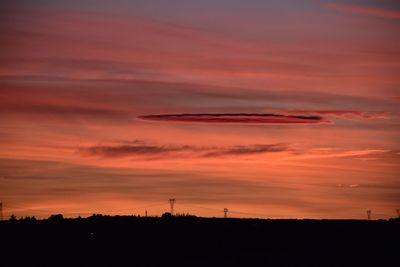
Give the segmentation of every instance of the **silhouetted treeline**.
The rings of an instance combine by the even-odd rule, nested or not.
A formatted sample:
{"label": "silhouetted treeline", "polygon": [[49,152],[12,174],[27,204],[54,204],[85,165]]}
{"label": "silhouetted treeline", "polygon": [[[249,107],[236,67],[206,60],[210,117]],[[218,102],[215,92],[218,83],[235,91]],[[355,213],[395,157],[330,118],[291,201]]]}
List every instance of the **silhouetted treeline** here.
{"label": "silhouetted treeline", "polygon": [[323,266],[398,266],[398,243],[400,239],[400,220],[396,219],[374,221],[354,220],[277,220],[218,218],[204,218],[188,215],[173,216],[167,213],[160,217],[110,216],[96,215],[86,218],[66,219],[60,214],[50,216],[47,220],[23,219],[15,219],[0,222],[1,266],[177,266]]}

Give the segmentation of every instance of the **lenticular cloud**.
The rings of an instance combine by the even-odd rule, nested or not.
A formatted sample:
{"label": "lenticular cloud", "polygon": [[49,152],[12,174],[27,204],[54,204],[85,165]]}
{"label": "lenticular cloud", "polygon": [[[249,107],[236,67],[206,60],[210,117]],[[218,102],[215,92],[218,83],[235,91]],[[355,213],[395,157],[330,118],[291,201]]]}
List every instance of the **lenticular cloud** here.
{"label": "lenticular cloud", "polygon": [[261,113],[257,114],[251,113],[214,113],[210,114],[206,113],[200,114],[169,114],[147,115],[139,116],[139,118],[144,120],[159,121],[172,122],[195,123],[227,123],[250,124],[314,124],[329,123],[331,122],[319,116],[310,116],[290,115],[286,115],[266,113]]}

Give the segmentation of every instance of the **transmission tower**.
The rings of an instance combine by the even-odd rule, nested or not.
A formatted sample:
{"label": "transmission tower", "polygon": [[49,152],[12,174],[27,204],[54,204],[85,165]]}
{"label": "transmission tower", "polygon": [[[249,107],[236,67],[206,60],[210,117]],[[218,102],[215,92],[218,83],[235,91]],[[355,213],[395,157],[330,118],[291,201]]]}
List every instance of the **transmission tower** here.
{"label": "transmission tower", "polygon": [[371,210],[367,210],[367,216],[368,220],[371,220]]}
{"label": "transmission tower", "polygon": [[4,220],[3,219],[3,205],[1,201],[0,203],[0,221]]}
{"label": "transmission tower", "polygon": [[228,216],[228,209],[226,208],[224,208],[224,218],[227,218]]}
{"label": "transmission tower", "polygon": [[170,211],[171,215],[174,215],[174,209],[175,199],[169,199],[170,207]]}

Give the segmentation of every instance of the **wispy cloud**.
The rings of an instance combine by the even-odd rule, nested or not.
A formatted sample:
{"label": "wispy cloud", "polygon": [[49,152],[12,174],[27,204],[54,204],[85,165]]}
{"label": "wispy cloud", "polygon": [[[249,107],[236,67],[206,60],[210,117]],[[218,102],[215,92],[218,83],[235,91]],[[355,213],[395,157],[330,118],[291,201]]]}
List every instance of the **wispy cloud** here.
{"label": "wispy cloud", "polygon": [[348,188],[356,188],[360,186],[359,184],[345,184],[339,183],[341,184],[337,184],[337,187]]}
{"label": "wispy cloud", "polygon": [[204,155],[207,157],[216,157],[223,156],[236,155],[238,156],[242,155],[246,155],[259,154],[271,152],[282,152],[290,150],[288,149],[290,148],[286,145],[280,144],[255,144],[257,145],[239,146],[234,146],[209,152]]}
{"label": "wispy cloud", "polygon": [[353,110],[296,110],[288,112],[290,113],[306,115],[308,116],[313,115],[331,116],[349,119],[386,119],[390,116],[389,112],[379,111],[381,112],[372,112]]}
{"label": "wispy cloud", "polygon": [[58,105],[55,103],[36,103],[38,104],[24,103],[17,104],[11,103],[7,103],[0,108],[0,113],[3,113],[11,115],[16,115],[22,118],[44,122],[42,121],[50,121],[64,124],[65,125],[73,123],[84,123],[89,121],[114,123],[131,120],[132,116],[129,111],[121,109],[101,106],[95,106],[65,103],[61,103]]}
{"label": "wispy cloud", "polygon": [[[239,202],[246,202],[252,205],[259,205],[265,203],[288,206],[303,202],[301,191],[281,184],[267,184],[261,181],[248,181],[225,177],[220,177],[214,173],[196,173],[173,170],[157,170],[101,168],[92,166],[45,161],[26,161],[14,159],[0,159],[0,168],[5,172],[8,186],[0,188],[4,200],[7,204],[7,214],[12,212],[24,215],[29,212],[36,216],[40,215],[39,210],[46,214],[51,213],[53,209],[66,213],[73,211],[87,212],[93,211],[105,213],[116,212],[121,214],[121,210],[132,212],[139,203],[143,203],[147,206],[152,203],[162,204],[172,194],[182,203],[208,204],[226,202],[234,203]],[[28,177],[26,172],[14,173],[14,169],[27,169],[35,171],[35,177]],[[114,198],[111,204],[106,196]],[[164,212],[164,208],[155,211],[159,213]],[[22,195],[16,199],[15,194]],[[37,182],[32,182],[33,178]]]}
{"label": "wispy cloud", "polygon": [[380,8],[372,7],[364,5],[351,4],[339,3],[330,3],[332,4],[328,4],[328,7],[341,12],[351,13],[369,16],[385,18],[390,19],[400,19],[400,10],[392,10]]}
{"label": "wispy cloud", "polygon": [[109,157],[137,156],[156,155],[165,154],[173,152],[192,151],[196,150],[196,147],[190,146],[177,146],[171,145],[163,146],[134,144],[135,145],[126,145],[104,146],[94,146],[85,148],[81,148],[80,151],[85,152],[92,155],[97,155]]}
{"label": "wispy cloud", "polygon": [[79,151],[87,155],[107,157],[137,157],[152,158],[164,155],[170,157],[200,157],[198,158],[207,157],[241,156],[268,153],[289,151],[290,149],[288,145],[282,144],[258,144],[248,145],[226,146],[213,146],[207,147],[184,145],[151,145],[135,141],[130,144],[126,142],[121,145],[100,145],[80,148]]}
{"label": "wispy cloud", "polygon": [[156,121],[175,122],[198,123],[227,123],[250,124],[312,124],[331,123],[330,121],[326,120],[319,116],[311,116],[289,115],[274,114],[264,113],[255,114],[247,113],[216,113],[212,114],[204,113],[202,114],[170,114],[148,115],[139,116],[139,119]]}
{"label": "wispy cloud", "polygon": [[[295,156],[292,157],[292,159],[312,159],[333,158],[347,158],[366,159],[370,159],[371,156],[376,157],[390,152],[389,150],[377,149],[348,149],[326,148],[316,148],[305,151],[301,151],[297,152]],[[378,158],[373,158],[376,159]]]}
{"label": "wispy cloud", "polygon": [[86,156],[92,156],[110,159],[121,158],[133,158],[143,160],[156,160],[188,158],[226,158],[233,157],[237,158],[249,156],[257,157],[263,154],[285,152],[282,156],[281,160],[299,160],[318,159],[341,158],[349,158],[361,160],[378,160],[384,157],[393,159],[399,156],[394,155],[395,151],[380,149],[348,149],[326,148],[304,148],[293,145],[281,143],[265,144],[254,144],[223,146],[207,146],[185,145],[178,145],[168,144],[160,145],[139,140],[132,141],[124,141],[103,145],[94,145],[79,148],[79,153]]}

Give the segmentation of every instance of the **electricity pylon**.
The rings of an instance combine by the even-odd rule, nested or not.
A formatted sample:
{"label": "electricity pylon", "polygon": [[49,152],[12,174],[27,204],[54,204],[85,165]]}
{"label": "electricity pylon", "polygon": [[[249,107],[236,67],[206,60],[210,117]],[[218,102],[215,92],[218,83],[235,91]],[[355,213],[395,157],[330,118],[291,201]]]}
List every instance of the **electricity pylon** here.
{"label": "electricity pylon", "polygon": [[171,215],[174,215],[174,207],[175,199],[169,199],[170,207],[170,211]]}
{"label": "electricity pylon", "polygon": [[224,208],[224,218],[227,218],[228,216],[228,209],[226,208]]}

